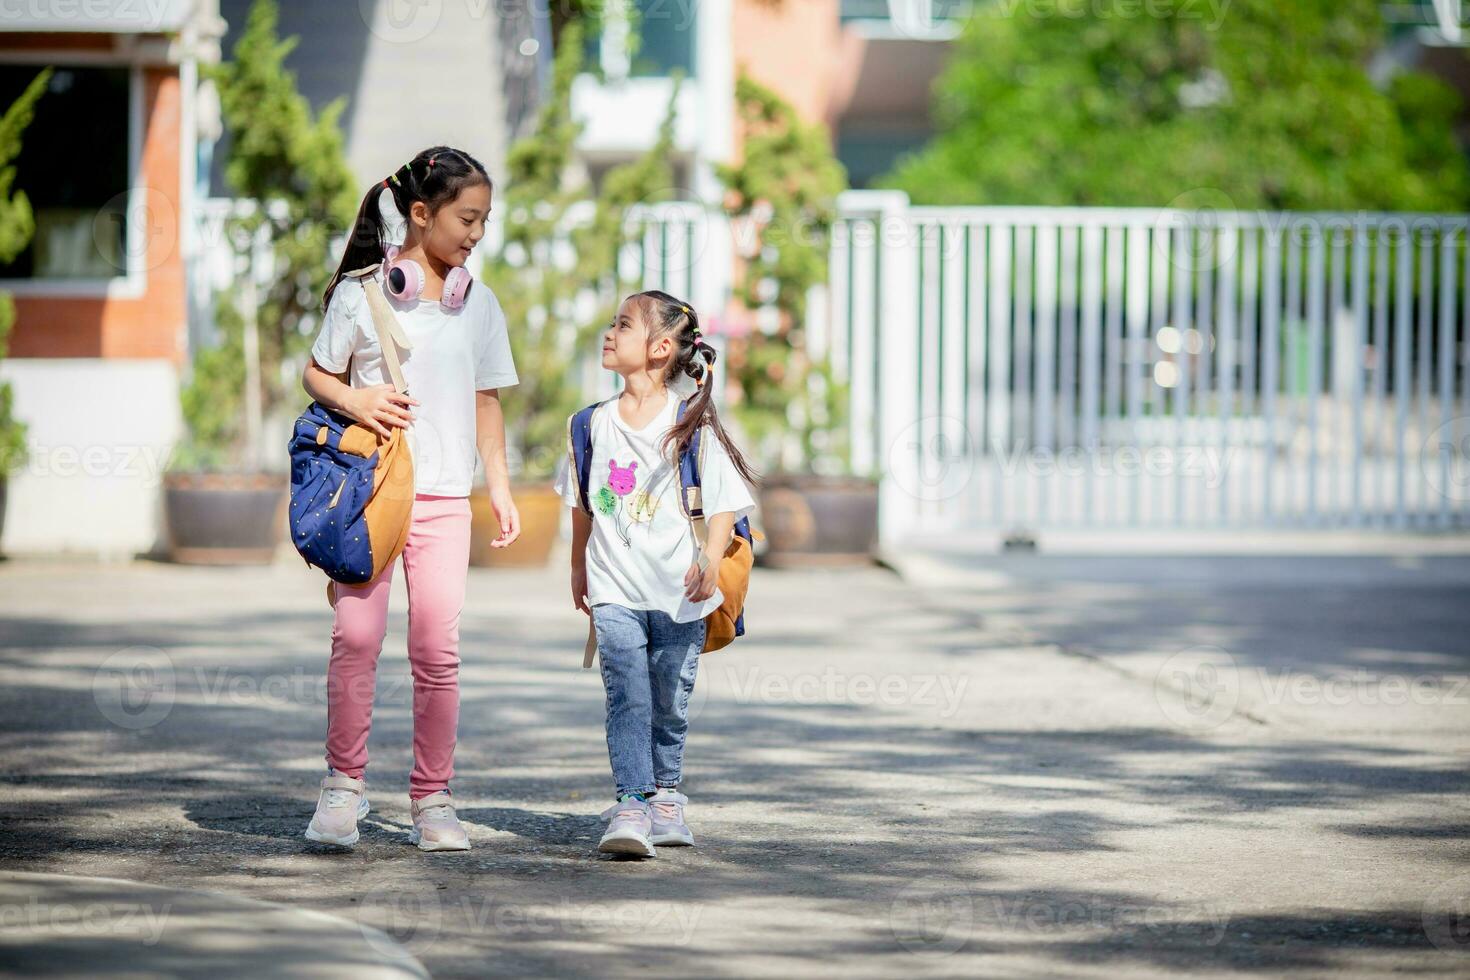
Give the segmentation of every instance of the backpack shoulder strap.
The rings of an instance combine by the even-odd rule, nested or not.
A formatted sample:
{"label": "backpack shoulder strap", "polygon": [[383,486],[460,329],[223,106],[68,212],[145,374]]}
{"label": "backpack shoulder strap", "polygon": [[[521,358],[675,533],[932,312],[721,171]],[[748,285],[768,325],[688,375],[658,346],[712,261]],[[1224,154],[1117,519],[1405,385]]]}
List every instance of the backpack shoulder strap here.
{"label": "backpack shoulder strap", "polygon": [[[580,409],[568,418],[568,451],[569,479],[574,480],[581,509],[591,517],[591,511],[588,493],[592,452],[591,425],[596,409],[603,403],[599,402]],[[595,627],[589,615],[588,636],[584,650],[583,668],[590,668],[598,652]]]}
{"label": "backpack shoulder strap", "polygon": [[[692,434],[690,442],[681,453],[678,460],[678,475],[681,489],[680,505],[687,518],[691,516],[699,509],[702,502],[699,498],[702,485],[702,458],[701,453],[702,427]],[[688,407],[687,399],[678,405],[676,422],[682,421]]]}
{"label": "backpack shoulder strap", "polygon": [[569,477],[574,480],[581,509],[590,515],[591,511],[588,489],[591,481],[590,474],[592,450],[591,439],[591,425],[594,412],[603,403],[599,402],[587,406],[574,413],[568,420],[568,451]]}
{"label": "backpack shoulder strap", "polygon": [[412,350],[411,344],[388,303],[375,273],[379,263],[344,274],[359,282],[364,291],[371,315],[372,327],[377,338],[393,385],[401,393],[406,392],[407,388],[397,350]]}
{"label": "backpack shoulder strap", "polygon": [[[682,510],[689,521],[700,551],[698,562],[702,572],[709,563],[705,551],[708,540],[708,530],[702,504],[703,426],[696,428],[678,461],[678,470],[681,492],[679,496]],[[682,421],[691,399],[679,402],[677,419]]]}

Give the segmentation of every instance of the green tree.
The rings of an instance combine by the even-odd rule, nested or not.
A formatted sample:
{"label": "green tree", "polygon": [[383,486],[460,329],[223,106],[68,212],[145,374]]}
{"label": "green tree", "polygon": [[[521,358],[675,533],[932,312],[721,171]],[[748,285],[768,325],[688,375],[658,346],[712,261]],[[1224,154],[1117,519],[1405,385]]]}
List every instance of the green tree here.
{"label": "green tree", "polygon": [[1164,205],[1197,188],[1221,192],[1238,208],[1459,210],[1470,201],[1470,170],[1452,135],[1459,100],[1448,87],[1424,75],[1401,73],[1380,89],[1370,80],[1365,67],[1386,40],[1377,0],[1233,0],[1214,24],[1209,8],[1179,3],[1152,17],[1145,6],[1126,17],[1120,4],[1100,13],[1078,0],[1058,0],[1043,7],[1008,0],[979,6],[936,85],[935,109],[939,133],[923,150],[903,160],[881,184],[905,190],[923,204]]}
{"label": "green tree", "polygon": [[[23,133],[33,118],[35,106],[48,85],[53,69],[45,68],[0,118],[0,264],[9,263],[26,247],[35,232],[35,218],[27,196],[19,189],[12,190],[17,172],[14,163],[21,151]],[[26,454],[26,426],[13,416],[13,392],[9,382],[0,382],[0,479],[21,466]],[[0,291],[0,361],[5,357],[16,316],[13,300],[9,293]]]}
{"label": "green tree", "polygon": [[[846,173],[833,156],[827,132],[820,125],[803,123],[792,107],[771,90],[742,74],[736,81],[736,102],[746,133],[741,163],[716,169],[727,190],[727,211],[752,231],[737,295],[749,310],[773,306],[778,317],[773,333],[755,332],[732,352],[730,366],[744,395],[734,414],[756,443],[759,457],[812,465],[822,456],[842,456],[842,447],[829,441],[843,430],[837,415],[843,396],[823,363],[814,363],[807,354],[804,325],[808,289],[826,279],[828,242],[838,193],[846,186]],[[788,435],[795,435],[795,444],[784,445]]]}
{"label": "green tree", "polygon": [[[277,37],[278,9],[274,0],[255,0],[231,60],[210,70],[218,86],[227,139],[224,176],[238,198],[255,202],[254,213],[228,222],[227,237],[240,248],[263,232],[272,252],[274,276],[259,294],[257,311],[262,408],[267,416],[295,389],[282,379],[282,365],[306,352],[319,321],[319,300],[333,270],[333,239],[349,229],[359,203],[354,177],[347,162],[338,121],[346,99],[336,99],[315,115],[284,63],[299,39]],[[194,355],[191,380],[182,393],[182,406],[190,437],[175,463],[188,466],[258,465],[239,456],[245,384],[244,317],[232,292],[216,296],[217,347]]]}
{"label": "green tree", "polygon": [[[574,371],[577,353],[589,349],[593,337],[604,327],[621,296],[639,286],[618,276],[617,253],[628,237],[627,214],[635,204],[652,201],[669,188],[673,177],[668,163],[673,143],[674,99],[670,103],[654,145],[637,159],[609,170],[597,191],[569,179],[580,125],[571,117],[571,84],[582,68],[582,24],[573,21],[564,28],[556,56],[550,95],[540,109],[535,129],[508,150],[504,202],[503,246],[489,264],[487,275],[511,324],[512,353],[523,382],[505,393],[508,441],[521,455],[520,477],[533,478],[548,475],[562,456],[565,420],[585,396]],[[587,321],[585,303],[591,297],[597,312]]]}

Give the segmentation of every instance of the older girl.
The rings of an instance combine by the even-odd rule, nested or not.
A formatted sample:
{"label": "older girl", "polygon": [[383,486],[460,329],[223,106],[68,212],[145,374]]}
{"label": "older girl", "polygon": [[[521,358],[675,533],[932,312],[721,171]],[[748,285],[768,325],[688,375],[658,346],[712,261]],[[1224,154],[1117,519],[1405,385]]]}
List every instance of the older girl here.
{"label": "older girl", "polygon": [[[409,599],[408,655],[413,677],[413,767],[410,777],[411,841],[424,850],[468,850],[470,840],[456,816],[450,789],[459,709],[459,624],[465,596],[471,521],[469,499],[477,452],[483,462],[490,499],[501,529],[494,547],[508,547],[519,536],[519,518],[510,494],[499,389],[517,384],[504,315],[491,289],[471,278],[463,266],[483,234],[491,208],[492,184],[482,164],[463,151],[440,145],[423,151],[367,192],[337,273],[326,291],[324,320],[302,382],[313,399],[386,436],[390,427],[406,427],[414,464],[415,488],[411,528],[401,556]],[[392,564],[362,587],[333,583],[335,621],[328,673],[327,772],[306,836],[313,841],[350,848],[359,840],[357,821],[368,812],[364,775],[377,663],[385,633]],[[411,397],[392,388],[380,345],[393,339],[376,336],[365,293],[365,280],[346,274],[376,264],[373,273],[410,344],[399,356]],[[407,224],[401,250],[389,247],[380,203],[386,193]]]}

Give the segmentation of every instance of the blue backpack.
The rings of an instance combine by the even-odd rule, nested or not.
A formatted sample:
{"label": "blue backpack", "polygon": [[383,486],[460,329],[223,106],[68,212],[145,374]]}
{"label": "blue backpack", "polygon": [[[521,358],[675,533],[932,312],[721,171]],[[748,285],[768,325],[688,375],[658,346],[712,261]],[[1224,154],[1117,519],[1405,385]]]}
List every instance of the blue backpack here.
{"label": "blue backpack", "polygon": [[[410,527],[414,494],[413,464],[405,428],[392,427],[388,438],[315,401],[295,422],[289,449],[291,458],[290,529],[291,541],[308,565],[319,567],[336,583],[361,584],[371,581],[402,552]],[[411,348],[372,273],[376,265],[347,274],[362,282],[372,314],[372,322],[395,389],[407,392],[396,348]]]}
{"label": "blue backpack", "polygon": [[[742,516],[735,524],[731,545],[721,563],[719,586],[725,600],[720,608],[706,617],[707,625],[705,651],[720,649],[745,633],[744,604],[753,557],[754,536],[747,516]],[[701,552],[709,537],[702,507],[703,425],[695,431],[679,459],[680,505],[693,530]],[[606,403],[600,402],[585,407],[572,415],[568,422],[569,465],[575,478],[579,505],[591,517],[589,493],[592,450],[591,425],[594,411]],[[677,419],[682,420],[690,402],[686,400],[678,404]],[[590,666],[594,646],[590,639],[584,666]]]}

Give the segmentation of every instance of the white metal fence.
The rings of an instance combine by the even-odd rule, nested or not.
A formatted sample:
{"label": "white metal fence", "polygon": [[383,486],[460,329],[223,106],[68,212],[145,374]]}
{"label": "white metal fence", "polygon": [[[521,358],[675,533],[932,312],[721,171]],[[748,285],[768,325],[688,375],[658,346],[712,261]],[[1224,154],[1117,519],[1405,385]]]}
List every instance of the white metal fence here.
{"label": "white metal fence", "polygon": [[899,192],[844,194],[831,252],[830,340],[836,373],[849,382],[854,469],[881,476],[884,540],[927,531],[1135,526],[1455,528],[1470,524],[1470,430],[1465,332],[1470,316],[1470,259],[1466,250],[1467,216],[1351,213],[1193,212],[1145,209],[913,208]]}
{"label": "white metal fence", "polygon": [[[1470,526],[1470,346],[1470,256],[1465,248],[1470,215],[1441,215],[913,206],[897,191],[844,193],[832,238],[829,287],[811,301],[807,336],[849,389],[849,436],[853,470],[882,479],[882,537],[892,542],[914,533],[1078,527],[1365,527],[1451,529]],[[624,281],[688,297],[720,336],[740,229],[716,211],[697,204],[665,203],[640,209],[628,219],[635,233],[622,255]],[[583,350],[573,364],[591,398],[614,393],[616,379]],[[195,271],[217,279],[231,271],[217,262]]]}

